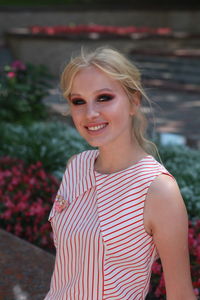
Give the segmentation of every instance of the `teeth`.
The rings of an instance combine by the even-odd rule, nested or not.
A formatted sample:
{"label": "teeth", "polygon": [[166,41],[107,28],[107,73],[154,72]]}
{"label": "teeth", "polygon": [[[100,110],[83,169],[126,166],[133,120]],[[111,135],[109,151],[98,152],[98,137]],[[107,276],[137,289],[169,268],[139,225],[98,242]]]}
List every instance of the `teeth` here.
{"label": "teeth", "polygon": [[93,131],[98,130],[105,127],[106,125],[107,124],[103,124],[101,125],[90,127],[88,127],[88,129]]}

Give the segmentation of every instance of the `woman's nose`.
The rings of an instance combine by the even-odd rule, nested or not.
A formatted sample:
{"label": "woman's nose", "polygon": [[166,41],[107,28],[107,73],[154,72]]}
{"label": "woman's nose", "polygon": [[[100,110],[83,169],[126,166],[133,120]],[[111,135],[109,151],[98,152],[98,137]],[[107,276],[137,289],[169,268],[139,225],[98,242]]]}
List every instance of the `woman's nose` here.
{"label": "woman's nose", "polygon": [[94,104],[88,104],[86,110],[86,115],[88,119],[91,119],[99,116],[99,111],[96,105]]}

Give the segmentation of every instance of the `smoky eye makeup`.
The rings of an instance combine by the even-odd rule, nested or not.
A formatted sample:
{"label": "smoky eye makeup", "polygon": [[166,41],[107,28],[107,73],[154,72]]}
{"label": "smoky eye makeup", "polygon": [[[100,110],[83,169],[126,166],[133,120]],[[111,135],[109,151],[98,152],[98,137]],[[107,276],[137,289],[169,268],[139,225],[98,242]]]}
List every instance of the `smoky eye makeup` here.
{"label": "smoky eye makeup", "polygon": [[[102,93],[104,94],[97,95],[95,99],[96,101],[101,102],[106,102],[111,100],[115,97],[114,96],[113,94]],[[88,102],[83,99],[79,97],[74,97],[69,96],[69,98],[70,102],[74,105],[82,105],[86,103],[86,102]]]}
{"label": "smoky eye makeup", "polygon": [[110,94],[102,94],[97,97],[98,101],[102,102],[106,101],[104,102],[112,100],[114,97],[114,95]]}
{"label": "smoky eye makeup", "polygon": [[75,96],[71,96],[71,94],[69,94],[68,98],[69,104],[78,105],[84,104],[84,101],[81,97],[77,96],[73,95]]}
{"label": "smoky eye makeup", "polygon": [[85,103],[85,101],[83,99],[79,98],[72,98],[74,99],[70,99],[70,102],[74,105],[81,105]]}

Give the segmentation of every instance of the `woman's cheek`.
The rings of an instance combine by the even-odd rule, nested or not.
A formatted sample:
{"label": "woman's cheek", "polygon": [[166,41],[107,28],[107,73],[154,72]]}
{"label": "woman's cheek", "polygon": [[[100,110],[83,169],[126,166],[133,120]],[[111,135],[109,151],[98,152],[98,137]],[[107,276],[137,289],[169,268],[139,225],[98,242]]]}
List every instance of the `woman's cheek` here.
{"label": "woman's cheek", "polygon": [[80,126],[80,125],[83,120],[83,117],[81,111],[77,111],[76,109],[76,111],[71,113],[72,118],[75,126],[77,129],[78,131]]}

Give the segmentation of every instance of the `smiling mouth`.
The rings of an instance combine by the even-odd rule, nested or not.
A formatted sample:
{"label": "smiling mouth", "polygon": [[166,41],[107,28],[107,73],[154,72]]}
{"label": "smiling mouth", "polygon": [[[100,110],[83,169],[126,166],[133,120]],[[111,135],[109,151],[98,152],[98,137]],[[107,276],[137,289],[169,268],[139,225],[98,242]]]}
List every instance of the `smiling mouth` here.
{"label": "smiling mouth", "polygon": [[98,131],[104,128],[109,124],[107,123],[104,124],[92,126],[88,126],[86,127],[88,131],[94,131],[92,132]]}

